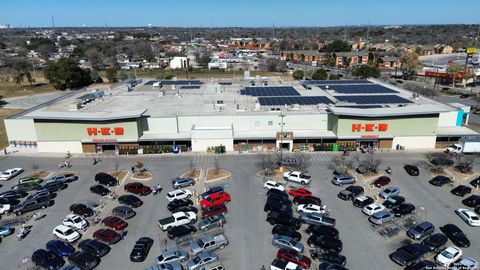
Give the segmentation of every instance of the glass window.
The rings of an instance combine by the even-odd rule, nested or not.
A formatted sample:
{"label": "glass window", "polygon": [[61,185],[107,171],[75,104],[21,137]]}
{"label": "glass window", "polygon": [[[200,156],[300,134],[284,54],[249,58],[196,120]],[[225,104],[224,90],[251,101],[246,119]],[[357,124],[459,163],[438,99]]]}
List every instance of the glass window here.
{"label": "glass window", "polygon": [[268,121],[268,126],[273,126],[273,121]]}

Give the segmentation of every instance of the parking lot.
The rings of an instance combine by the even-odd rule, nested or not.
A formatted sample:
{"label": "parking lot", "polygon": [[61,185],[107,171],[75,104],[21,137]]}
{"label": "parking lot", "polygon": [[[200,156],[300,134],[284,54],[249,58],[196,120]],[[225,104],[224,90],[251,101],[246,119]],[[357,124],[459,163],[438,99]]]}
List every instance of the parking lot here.
{"label": "parking lot", "polygon": [[[160,195],[140,197],[144,202],[143,206],[136,209],[137,215],[130,220],[125,239],[112,246],[111,252],[105,256],[97,269],[143,269],[154,264],[157,256],[163,251],[166,234],[159,229],[156,221],[169,215],[165,193],[172,190],[170,180],[189,170],[192,162],[197,166],[213,167],[214,156],[203,156],[174,156],[106,157],[96,165],[91,165],[91,158],[79,157],[72,157],[73,170],[80,174],[79,180],[72,182],[66,190],[59,192],[54,205],[46,209],[47,217],[36,222],[31,233],[23,241],[17,241],[14,234],[3,239],[0,260],[3,264],[2,269],[28,269],[21,265],[22,258],[29,257],[37,248],[44,248],[46,242],[53,239],[52,230],[69,212],[68,208],[71,204],[85,200],[98,201],[100,196],[91,193],[88,188],[94,184],[93,178],[96,173],[114,171],[117,167],[128,171],[138,158],[142,159],[146,169],[153,173],[154,179],[145,183],[151,186],[160,183],[164,189]],[[223,227],[230,243],[225,249],[216,251],[221,261],[227,269],[260,269],[263,265],[267,268],[276,255],[277,248],[272,246],[271,225],[266,222],[266,213],[262,210],[267,197],[263,188],[263,179],[257,176],[259,169],[257,165],[258,160],[255,155],[221,155],[219,164],[221,168],[229,171],[233,174],[225,188],[233,199],[228,205],[227,224]],[[314,195],[320,197],[336,220],[336,227],[339,231],[343,246],[342,254],[346,256],[348,261],[346,267],[350,269],[402,269],[389,259],[389,254],[408,241],[403,230],[397,237],[384,238],[372,229],[365,215],[350,202],[337,198],[337,193],[344,188],[330,184],[332,172],[328,167],[332,153],[315,153],[310,156],[310,166],[308,170],[313,179],[310,189]],[[478,259],[480,252],[480,235],[477,228],[468,226],[454,213],[455,209],[463,207],[460,198],[449,193],[450,187],[434,187],[427,182],[431,179],[422,168],[419,178],[410,176],[401,168],[408,162],[414,164],[423,160],[419,153],[379,153],[382,160],[381,169],[390,166],[393,170],[391,186],[399,187],[406,201],[424,209],[421,218],[432,222],[437,228],[448,223],[456,224],[466,233],[472,243],[471,247],[462,249],[465,255]],[[38,170],[57,170],[55,165],[61,161],[62,157],[31,157],[9,156],[0,160],[0,170],[16,167],[23,167],[26,171],[21,176],[31,173],[34,163],[38,166]],[[131,263],[128,256],[136,240],[144,236],[151,237],[155,242],[146,260],[141,263]],[[18,177],[4,183],[0,191],[6,191],[17,182]],[[301,231],[306,230],[306,225],[302,225]],[[126,182],[131,181],[128,174]],[[306,242],[305,234],[302,241]]]}

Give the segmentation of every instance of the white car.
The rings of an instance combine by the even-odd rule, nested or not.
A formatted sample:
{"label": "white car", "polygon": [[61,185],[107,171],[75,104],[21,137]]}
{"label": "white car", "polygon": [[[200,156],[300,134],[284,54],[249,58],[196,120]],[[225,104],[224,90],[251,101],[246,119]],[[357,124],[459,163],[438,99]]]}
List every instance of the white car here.
{"label": "white car", "polygon": [[167,193],[166,197],[171,203],[171,201],[180,199],[189,198],[192,196],[192,192],[189,190],[183,189],[179,189]]}
{"label": "white car", "polygon": [[55,227],[53,231],[54,236],[61,239],[71,243],[77,240],[81,237],[80,233],[79,233],[71,228],[64,225],[59,225]]}
{"label": "white car", "polygon": [[10,211],[11,209],[11,205],[9,204],[0,204],[0,214],[5,214],[5,213]]}
{"label": "white car", "polygon": [[86,227],[87,227],[88,224],[86,220],[79,216],[75,214],[68,214],[64,219],[62,224],[69,227],[76,229],[82,229]]}
{"label": "white car", "polygon": [[460,208],[456,210],[455,209],[455,213],[463,220],[468,224],[471,226],[480,226],[480,218],[472,211],[467,209],[461,208]]}
{"label": "white car", "polygon": [[267,180],[269,181],[265,182],[264,187],[266,190],[275,189],[280,190],[278,191],[283,191],[285,190],[284,186],[275,181],[271,180]]}
{"label": "white car", "polygon": [[12,168],[14,169],[9,169],[3,172],[0,176],[0,180],[4,181],[9,180],[13,178],[18,175],[24,171],[22,168]]}
{"label": "white car", "polygon": [[297,212],[302,213],[324,213],[324,212],[321,206],[313,204],[301,204],[297,206]]}
{"label": "white car", "polygon": [[443,266],[448,266],[452,263],[454,262],[461,257],[463,253],[462,250],[457,247],[453,246],[449,246],[436,255],[435,260],[438,263]]}
{"label": "white car", "polygon": [[372,204],[365,206],[362,210],[363,213],[370,216],[378,212],[385,210],[385,207],[383,205],[375,203],[372,203]]}

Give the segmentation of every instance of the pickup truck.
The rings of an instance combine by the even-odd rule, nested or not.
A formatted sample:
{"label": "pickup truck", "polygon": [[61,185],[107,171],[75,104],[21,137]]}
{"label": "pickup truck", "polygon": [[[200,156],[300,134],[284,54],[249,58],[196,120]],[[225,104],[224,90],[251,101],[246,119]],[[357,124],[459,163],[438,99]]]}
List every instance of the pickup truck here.
{"label": "pickup truck", "polygon": [[305,212],[300,215],[300,220],[308,224],[317,225],[325,225],[329,226],[334,227],[336,223],[336,219],[328,217],[325,215],[321,213],[315,212],[309,213]]}
{"label": "pickup truck", "polygon": [[173,213],[172,216],[164,219],[159,220],[158,223],[159,227],[164,231],[165,231],[174,227],[182,225],[187,224],[195,223],[197,219],[196,214],[193,212],[176,212],[178,213]]}
{"label": "pickup truck", "polygon": [[300,266],[292,262],[282,261],[284,260],[275,259],[271,264],[269,269],[272,270],[304,270]]}
{"label": "pickup truck", "polygon": [[310,183],[311,181],[311,176],[304,174],[298,171],[294,171],[292,172],[285,172],[283,175],[284,180],[287,181],[299,183],[303,185],[306,185]]}
{"label": "pickup truck", "polygon": [[191,244],[190,249],[190,251],[193,256],[201,252],[208,252],[213,251],[217,249],[222,249],[227,245],[230,243],[224,234],[213,235],[208,235],[203,237]]}
{"label": "pickup truck", "polygon": [[60,181],[64,183],[68,183],[74,181],[76,181],[78,178],[79,177],[72,174],[57,174],[52,176],[45,182],[48,183],[58,181]]}

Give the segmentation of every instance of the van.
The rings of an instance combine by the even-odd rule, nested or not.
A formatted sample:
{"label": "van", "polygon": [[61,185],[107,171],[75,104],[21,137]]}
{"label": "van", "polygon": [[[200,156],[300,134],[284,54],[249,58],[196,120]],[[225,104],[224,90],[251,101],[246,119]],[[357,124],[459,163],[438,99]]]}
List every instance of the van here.
{"label": "van", "polygon": [[341,185],[350,184],[354,184],[356,181],[355,177],[344,175],[335,175],[331,181],[334,185]]}
{"label": "van", "polygon": [[211,264],[210,264],[200,267],[199,270],[225,270],[225,268],[220,262],[216,262]]}

